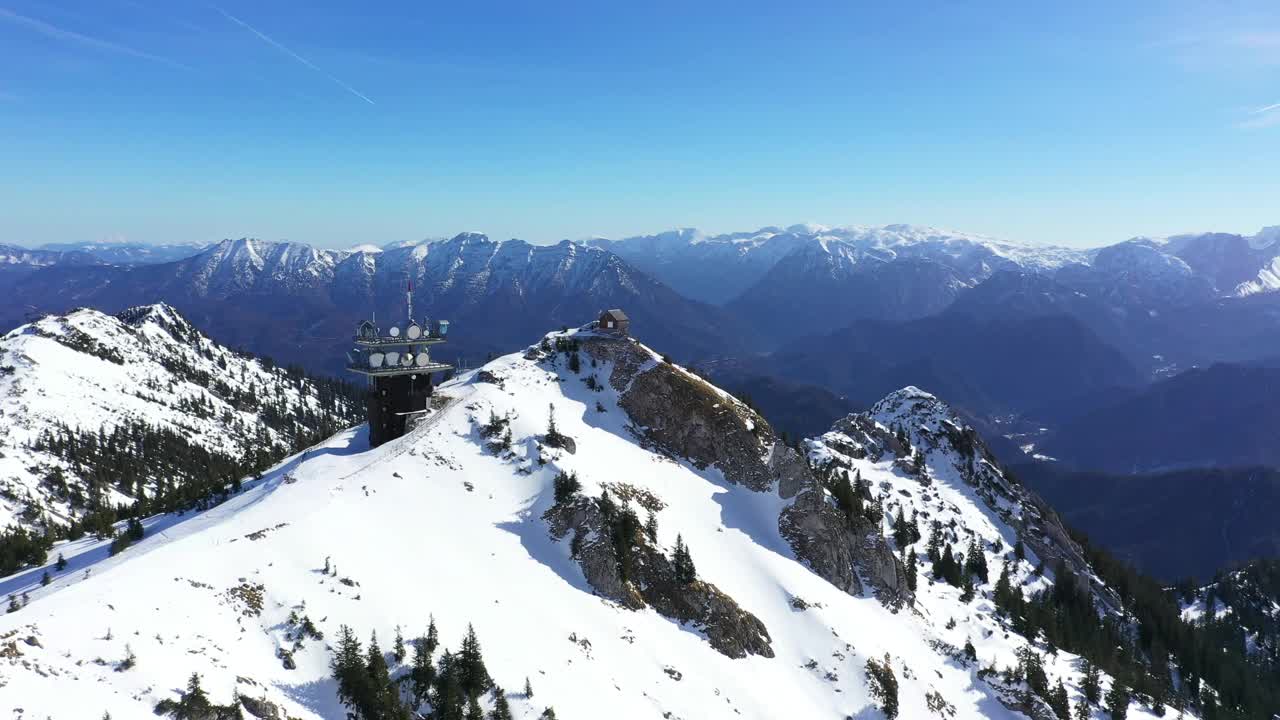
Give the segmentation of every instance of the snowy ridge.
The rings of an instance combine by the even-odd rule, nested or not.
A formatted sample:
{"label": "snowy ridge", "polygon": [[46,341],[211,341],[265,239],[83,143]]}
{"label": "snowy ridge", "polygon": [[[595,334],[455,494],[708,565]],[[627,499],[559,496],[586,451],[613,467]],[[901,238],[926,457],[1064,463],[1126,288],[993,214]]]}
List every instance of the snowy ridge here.
{"label": "snowy ridge", "polygon": [[[837,588],[799,558],[779,519],[812,496],[792,488],[802,478],[752,475],[795,454],[774,440],[767,423],[728,395],[636,343],[571,330],[440,386],[447,403],[407,437],[370,451],[362,428],[346,431],[276,466],[238,495],[206,513],[150,518],[146,539],[112,559],[100,542],[82,540],[56,547],[70,562],[48,587],[39,587],[40,567],[0,581],[0,593],[29,593],[30,604],[0,620],[0,707],[22,707],[26,716],[144,718],[197,671],[214,702],[229,702],[234,692],[268,700],[291,718],[338,720],[346,715],[337,702],[326,646],[342,623],[365,638],[374,630],[387,648],[398,624],[412,638],[433,615],[444,645],[455,647],[468,622],[474,624],[494,680],[512,692],[529,676],[535,696],[509,695],[516,717],[533,718],[552,705],[560,718],[684,718],[879,717],[862,670],[869,659],[889,658],[898,678],[903,718],[933,717],[938,699],[953,718],[1017,718],[1009,692],[978,677],[981,665],[1010,666],[1022,641],[993,618],[987,596],[962,604],[957,589],[922,577],[913,602],[899,609],[870,592]],[[1014,492],[1000,493],[1001,478],[980,447],[965,455],[952,442],[968,433],[935,397],[911,388],[885,398],[868,416],[853,416],[806,447],[811,459],[856,467],[884,501],[886,522],[899,505],[954,523],[954,534],[1002,544],[989,550],[993,570],[1007,553],[1019,527],[1030,538],[1045,521]],[[680,534],[697,562],[698,586],[712,585],[766,627],[771,653],[733,657],[715,648],[704,629],[603,598],[567,538],[554,540],[546,518],[554,516],[553,477],[574,472],[581,484],[577,502],[589,505],[607,489],[617,505],[656,518],[655,549],[670,552]],[[922,451],[928,469],[908,473],[884,439],[896,423]],[[296,643],[287,635],[290,612],[309,616],[327,640]],[[1014,580],[1030,589],[1053,581],[1034,574],[1035,550],[1013,565]],[[1062,652],[1046,660],[1051,677],[1073,678],[1075,658]],[[480,429],[498,417],[509,431],[508,447],[495,449]],[[721,452],[739,442],[743,449],[708,464],[674,450]],[[697,445],[701,424],[713,423],[724,444]],[[549,412],[572,445],[548,445]],[[665,408],[651,399],[665,389],[689,405]],[[977,647],[978,663],[967,662],[958,651],[967,638]],[[137,657],[133,668],[115,670],[130,651]],[[1136,702],[1128,717],[1150,717]]]}
{"label": "snowy ridge", "polygon": [[[37,527],[46,523],[63,524],[85,510],[73,498],[87,493],[88,478],[78,476],[72,464],[48,451],[32,448],[40,439],[64,427],[74,432],[110,434],[114,429],[136,423],[179,433],[190,443],[222,455],[237,457],[274,446],[281,455],[307,427],[287,432],[263,423],[261,413],[270,405],[291,412],[304,408],[321,413],[315,387],[307,380],[289,379],[284,371],[237,354],[209,340],[166,304],[133,308],[113,317],[88,308],[60,316],[49,316],[10,331],[0,341],[0,529],[14,523]],[[256,394],[261,406],[251,407],[225,394],[228,389]],[[107,486],[108,498],[115,504],[130,502],[135,496],[116,486]]]}

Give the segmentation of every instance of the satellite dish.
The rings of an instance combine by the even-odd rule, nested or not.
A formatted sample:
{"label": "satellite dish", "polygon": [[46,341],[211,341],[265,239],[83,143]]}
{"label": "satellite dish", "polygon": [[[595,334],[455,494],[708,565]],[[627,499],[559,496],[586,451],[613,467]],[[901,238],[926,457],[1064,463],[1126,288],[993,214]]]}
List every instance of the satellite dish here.
{"label": "satellite dish", "polygon": [[414,357],[412,353],[404,353],[401,357],[401,365],[407,367],[412,365],[414,361]]}
{"label": "satellite dish", "polygon": [[394,366],[399,364],[400,353],[396,351],[387,352],[385,358],[387,367]]}
{"label": "satellite dish", "polygon": [[430,361],[429,355],[426,353],[419,353],[416,357],[416,365],[419,367],[423,367],[427,365]]}
{"label": "satellite dish", "polygon": [[378,368],[383,365],[384,357],[383,353],[371,353],[369,356],[369,364],[371,368]]}
{"label": "satellite dish", "polygon": [[415,322],[409,325],[406,331],[406,334],[409,339],[418,339],[422,333],[421,327]]}
{"label": "satellite dish", "polygon": [[395,337],[399,337],[400,333],[400,330],[398,326],[392,326],[389,330],[389,335],[394,338]]}

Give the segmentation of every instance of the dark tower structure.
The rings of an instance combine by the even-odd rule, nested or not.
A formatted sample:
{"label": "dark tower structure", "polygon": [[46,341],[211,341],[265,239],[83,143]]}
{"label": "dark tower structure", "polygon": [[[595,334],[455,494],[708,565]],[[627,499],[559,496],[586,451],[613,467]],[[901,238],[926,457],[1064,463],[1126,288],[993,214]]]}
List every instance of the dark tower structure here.
{"label": "dark tower structure", "polygon": [[413,419],[426,413],[433,388],[431,377],[432,373],[453,369],[451,365],[434,361],[430,355],[430,347],[445,342],[449,327],[447,319],[432,323],[426,320],[420,325],[412,319],[411,288],[409,294],[409,320],[405,326],[393,325],[383,332],[371,321],[364,321],[358,326],[354,341],[356,348],[348,354],[348,370],[365,376],[368,384],[367,413],[370,446],[375,447],[404,435]]}

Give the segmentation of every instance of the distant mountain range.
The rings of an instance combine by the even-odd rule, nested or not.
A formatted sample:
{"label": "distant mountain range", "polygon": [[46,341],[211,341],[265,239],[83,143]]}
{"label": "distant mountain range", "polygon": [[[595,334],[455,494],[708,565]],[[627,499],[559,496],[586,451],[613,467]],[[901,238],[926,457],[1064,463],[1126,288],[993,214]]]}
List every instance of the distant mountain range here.
{"label": "distant mountain range", "polygon": [[781,340],[847,325],[852,319],[909,320],[940,312],[965,292],[1002,271],[1042,275],[1107,304],[1150,309],[1199,303],[1222,297],[1241,297],[1280,290],[1280,228],[1267,228],[1252,237],[1219,233],[1183,235],[1160,239],[1138,238],[1091,250],[1012,243],[976,235],[908,225],[873,227],[834,227],[795,225],[785,228],[767,227],[755,232],[708,236],[688,229],[615,241],[593,240],[686,295],[728,307],[740,316],[753,318]]}
{"label": "distant mountain range", "polygon": [[744,349],[751,332],[722,309],[687,299],[607,251],[568,242],[543,247],[519,241],[495,242],[480,234],[463,234],[449,240],[386,249],[326,250],[302,244],[241,239],[224,241],[176,262],[128,265],[50,263],[0,279],[24,304],[0,309],[0,325],[13,326],[38,313],[88,305],[112,312],[134,305],[167,301],[224,344],[244,347],[317,370],[338,371],[357,322],[375,315],[382,323],[405,322],[407,288],[412,284],[415,315],[451,319],[457,329],[450,352],[468,354],[473,360],[527,343],[532,329],[551,324],[578,325],[606,307],[624,307],[635,323],[684,358]]}
{"label": "distant mountain range", "polygon": [[475,361],[525,345],[532,327],[580,324],[605,307],[622,307],[638,329],[683,362],[695,361],[718,380],[761,400],[786,429],[820,429],[838,412],[863,406],[903,385],[914,384],[944,395],[977,423],[1016,419],[1053,428],[1139,392],[1149,383],[1220,362],[1246,365],[1280,357],[1280,228],[1268,228],[1253,236],[1214,233],[1133,239],[1093,250],[1037,246],[918,226],[848,227],[794,226],[712,236],[687,228],[644,237],[539,245],[466,233],[447,239],[330,250],[299,243],[231,239],[204,248],[82,244],[34,250],[0,247],[0,292],[19,301],[0,308],[0,327],[12,327],[42,314],[91,305],[111,313],[138,304],[168,301],[218,341],[337,374],[355,322],[374,315],[384,323],[404,318],[409,283],[416,312],[454,321],[455,332],[447,351]]}

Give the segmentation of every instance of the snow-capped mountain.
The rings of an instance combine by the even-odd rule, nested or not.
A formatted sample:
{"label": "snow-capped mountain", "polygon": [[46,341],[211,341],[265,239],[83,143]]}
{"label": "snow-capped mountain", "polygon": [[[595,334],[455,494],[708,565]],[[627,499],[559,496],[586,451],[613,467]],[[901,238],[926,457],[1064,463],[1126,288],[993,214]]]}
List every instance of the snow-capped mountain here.
{"label": "snow-capped mountain", "polygon": [[[768,227],[752,232],[707,236],[692,228],[614,241],[592,240],[593,244],[604,246],[688,296],[719,304],[762,289],[795,289],[794,281],[837,282],[850,279],[857,269],[882,268],[896,261],[931,261],[953,270],[955,277],[947,280],[969,286],[999,269],[1020,268],[1039,272],[1052,270],[1069,263],[1086,261],[1087,253],[1066,248],[1011,243],[977,235],[909,225],[829,227],[804,223],[784,228]],[[808,259],[771,277],[770,271],[794,253],[805,253]]]}
{"label": "snow-capped mountain", "polygon": [[607,248],[686,295],[719,304],[765,328],[778,340],[828,330],[836,317],[840,327],[855,319],[902,321],[934,314],[997,273],[1008,272],[1049,276],[1072,291],[1106,304],[1110,313],[1150,312],[1211,301],[1220,297],[1241,297],[1280,289],[1280,233],[1268,228],[1251,237],[1219,233],[1190,234],[1163,238],[1138,238],[1088,250],[1003,241],[972,234],[906,225],[875,227],[830,227],[797,224],[784,229],[769,227],[753,232],[708,236],[691,229],[613,241],[594,239],[590,244]]}
{"label": "snow-capped mountain", "polygon": [[174,243],[154,244],[109,240],[105,241],[70,243],[48,243],[41,245],[38,249],[60,252],[81,252],[91,256],[104,263],[124,265],[163,263],[179,260],[196,254],[206,247],[204,243]]}
{"label": "snow-capped mountain", "polygon": [[0,245],[0,271],[7,270],[16,270],[25,268],[32,269],[62,264],[92,264],[99,261],[90,254],[76,249],[59,250],[47,249],[31,249],[10,245]]}
{"label": "snow-capped mountain", "polygon": [[0,529],[13,524],[35,529],[65,526],[99,507],[157,498],[163,489],[172,491],[215,472],[245,474],[261,463],[281,456],[353,422],[359,415],[356,402],[328,381],[318,381],[234,352],[209,340],[170,307],[162,304],[128,309],[116,317],[87,309],[26,324],[0,337]]}
{"label": "snow-capped mountain", "polygon": [[[530,327],[576,323],[583,315],[608,307],[625,307],[634,320],[681,358],[741,347],[751,333],[719,309],[688,300],[607,251],[566,242],[544,247],[516,240],[497,242],[471,232],[450,239],[381,249],[326,250],[299,243],[283,243],[244,239],[223,241],[192,257],[174,263],[86,268],[83,272],[53,271],[31,273],[15,284],[13,292],[38,308],[55,312],[83,304],[114,312],[136,304],[160,301],[171,303],[225,345],[246,346],[283,361],[302,363],[311,369],[335,372],[342,366],[343,343],[358,322],[369,317],[404,317],[407,286],[413,284],[415,307],[469,328],[449,350],[473,357],[512,350],[527,342]],[[31,308],[0,308],[0,323],[20,323]]]}
{"label": "snow-capped mountain", "polygon": [[[1043,630],[1058,646],[1023,638],[1037,598],[1062,597],[1094,614],[1081,631],[1113,643],[1130,643],[1129,617],[1048,508],[999,469],[978,436],[935,397],[907,387],[796,450],[781,443],[765,420],[734,398],[630,339],[583,330],[552,333],[523,353],[505,356],[439,387],[435,411],[402,438],[370,451],[362,429],[347,430],[279,464],[213,509],[195,515],[149,517],[141,542],[111,557],[102,542],[81,540],[59,546],[67,567],[39,566],[0,582],[15,610],[0,620],[0,705],[20,707],[28,717],[145,717],[192,697],[191,673],[212,702],[236,704],[254,717],[344,718],[331,664],[362,657],[343,628],[393,651],[368,655],[380,703],[426,711],[428,702],[409,696],[421,677],[393,637],[417,638],[430,625],[455,653],[438,665],[444,678],[458,659],[480,656],[515,717],[719,718],[842,717],[1049,718],[1080,698],[1087,674],[1054,625]],[[1098,688],[1133,718],[1156,717],[1144,695],[1131,700],[1103,673]],[[496,693],[477,680],[478,711],[498,710]],[[438,684],[430,703],[454,697]],[[459,643],[471,626],[480,642]]]}

